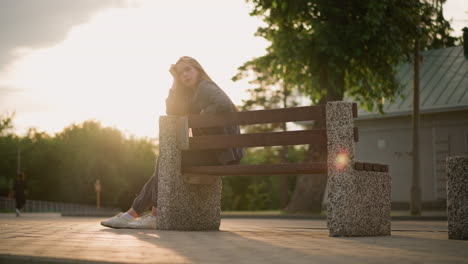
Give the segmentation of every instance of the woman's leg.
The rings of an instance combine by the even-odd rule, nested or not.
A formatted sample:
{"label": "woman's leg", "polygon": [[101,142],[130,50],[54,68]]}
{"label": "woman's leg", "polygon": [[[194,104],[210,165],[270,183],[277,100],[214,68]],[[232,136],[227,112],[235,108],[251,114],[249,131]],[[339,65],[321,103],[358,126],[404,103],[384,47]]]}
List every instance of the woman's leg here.
{"label": "woman's leg", "polygon": [[[148,208],[152,205],[152,215],[156,217],[157,213],[158,176],[159,159],[158,159],[155,170],[152,176],[148,182],[144,186],[140,193],[135,199],[133,203],[131,208],[126,212],[136,218]],[[215,165],[219,163],[213,151],[182,151],[182,166],[199,165]]]}
{"label": "woman's leg", "polygon": [[[155,171],[149,180],[144,186],[139,195],[135,199],[130,209],[126,213],[134,217],[137,217],[152,205],[152,215],[157,216],[157,205],[158,183],[158,176],[159,158],[156,165]],[[156,217],[143,217],[136,221],[133,221],[129,219],[122,219],[127,217],[127,216],[120,214],[110,219],[101,222],[102,225],[117,228],[133,228],[156,229]],[[214,151],[182,151],[182,166],[201,165],[215,165],[219,164]]]}
{"label": "woman's leg", "polygon": [[156,215],[157,200],[158,174],[159,160],[158,158],[156,165],[155,171],[151,177],[141,190],[139,195],[134,199],[132,206],[127,212],[129,214],[135,217],[137,217],[143,213],[146,210],[152,206],[152,215]]}
{"label": "woman's leg", "polygon": [[[158,168],[159,160],[158,158],[156,165],[155,170],[153,174],[143,187],[138,196],[134,200],[131,208],[125,213],[120,213],[113,217],[107,220],[101,221],[101,225],[114,228],[147,228],[156,229],[156,218],[155,218],[148,222],[149,219],[145,217],[138,219],[140,220],[135,221],[135,217],[136,218],[152,206],[152,215],[155,216],[157,212],[156,207],[156,202],[155,196],[157,199]],[[140,219],[146,221],[145,225],[141,225]],[[137,224],[141,226],[132,226],[132,224]]]}

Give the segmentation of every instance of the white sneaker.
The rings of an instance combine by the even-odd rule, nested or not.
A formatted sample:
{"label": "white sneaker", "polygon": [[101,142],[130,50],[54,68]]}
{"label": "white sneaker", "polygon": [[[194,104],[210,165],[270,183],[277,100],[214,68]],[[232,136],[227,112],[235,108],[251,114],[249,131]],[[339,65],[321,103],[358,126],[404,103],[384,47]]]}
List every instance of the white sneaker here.
{"label": "white sneaker", "polygon": [[157,218],[154,216],[150,214],[149,214],[139,218],[139,219],[128,224],[128,228],[137,229],[157,229]]}
{"label": "white sneaker", "polygon": [[136,221],[133,219],[128,219],[124,217],[122,217],[123,213],[122,212],[107,220],[101,221],[101,225],[108,227],[115,228],[128,228],[129,223]]}
{"label": "white sneaker", "polygon": [[16,215],[18,218],[21,214],[20,210],[17,208],[15,208]]}

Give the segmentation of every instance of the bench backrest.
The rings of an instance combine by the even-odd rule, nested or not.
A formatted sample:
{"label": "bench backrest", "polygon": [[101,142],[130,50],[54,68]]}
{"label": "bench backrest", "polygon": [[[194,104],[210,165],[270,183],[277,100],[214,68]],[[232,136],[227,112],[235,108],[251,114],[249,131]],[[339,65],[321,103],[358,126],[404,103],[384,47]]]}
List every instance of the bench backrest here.
{"label": "bench backrest", "polygon": [[[326,105],[314,105],[316,106],[299,107],[279,109],[240,112],[218,113],[199,115],[191,115],[180,120],[179,125],[178,145],[180,149],[190,149],[194,150],[213,149],[220,149],[238,147],[278,146],[291,145],[311,144],[322,149],[327,149],[326,112]],[[220,175],[261,175],[284,174],[304,174],[327,173],[327,164],[324,160],[320,162],[290,163],[259,165],[234,165],[212,166],[195,166],[182,168],[184,173],[190,173]],[[188,137],[188,129],[193,128],[216,127],[232,125],[243,125],[273,123],[290,122],[298,122],[300,121],[318,121],[319,127],[313,129],[297,131],[292,131],[270,132],[235,135],[212,135]],[[357,117],[357,106],[354,102],[352,105],[352,117]],[[354,128],[354,141],[358,141],[358,133],[357,128]]]}

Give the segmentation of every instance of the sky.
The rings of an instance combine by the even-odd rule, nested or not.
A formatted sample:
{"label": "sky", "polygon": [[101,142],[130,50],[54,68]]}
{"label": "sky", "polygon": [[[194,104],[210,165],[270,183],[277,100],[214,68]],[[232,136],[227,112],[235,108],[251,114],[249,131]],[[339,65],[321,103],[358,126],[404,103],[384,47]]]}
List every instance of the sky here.
{"label": "sky", "polygon": [[[250,6],[243,0],[207,0],[191,1],[173,0],[169,1],[149,0],[0,0],[0,115],[14,114],[15,133],[22,135],[31,127],[51,134],[62,131],[64,127],[87,120],[98,120],[105,126],[110,126],[121,130],[128,136],[155,138],[158,134],[158,117],[165,112],[165,99],[172,82],[168,69],[179,57],[187,55],[196,58],[215,82],[238,104],[249,95],[244,91],[249,88],[248,80],[234,82],[230,80],[237,72],[237,68],[250,59],[264,55],[269,42],[253,34],[264,23],[259,18],[249,16]],[[461,28],[468,25],[468,3],[464,0],[448,0],[444,7],[445,19],[453,19],[452,25],[457,35],[461,35]]]}

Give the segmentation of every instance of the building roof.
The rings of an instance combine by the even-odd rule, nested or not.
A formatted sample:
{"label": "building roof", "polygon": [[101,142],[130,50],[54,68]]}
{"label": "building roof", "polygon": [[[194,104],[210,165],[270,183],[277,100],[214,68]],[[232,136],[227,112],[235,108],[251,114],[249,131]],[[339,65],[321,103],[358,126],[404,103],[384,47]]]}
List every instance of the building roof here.
{"label": "building roof", "polygon": [[[421,113],[434,113],[468,109],[468,59],[464,57],[463,46],[438,49],[421,52],[422,60],[420,67],[420,109]],[[408,115],[412,113],[413,68],[413,63],[407,63],[400,66],[397,72],[396,78],[402,83],[403,87],[402,93],[404,98],[397,97],[393,103],[385,102],[383,107],[384,115],[380,115],[377,110],[371,112],[361,109],[359,111],[360,118],[364,119],[386,117]]]}

